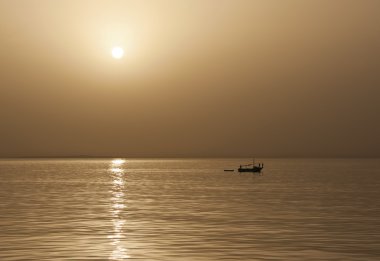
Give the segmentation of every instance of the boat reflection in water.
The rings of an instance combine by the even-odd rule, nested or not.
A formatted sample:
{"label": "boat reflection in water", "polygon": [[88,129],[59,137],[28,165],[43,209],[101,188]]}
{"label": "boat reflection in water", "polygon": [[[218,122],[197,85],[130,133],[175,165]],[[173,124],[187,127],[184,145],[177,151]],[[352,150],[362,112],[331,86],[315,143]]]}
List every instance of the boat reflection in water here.
{"label": "boat reflection in water", "polygon": [[125,238],[124,228],[126,221],[123,216],[123,212],[126,207],[125,200],[125,178],[124,180],[125,171],[123,167],[125,160],[120,159],[116,159],[111,162],[109,170],[110,174],[112,177],[112,188],[110,192],[111,194],[110,201],[110,213],[112,218],[113,226],[113,230],[112,234],[107,237],[111,239],[111,243],[113,246],[113,250],[109,258],[111,260],[121,260],[130,258],[124,245],[123,242]]}

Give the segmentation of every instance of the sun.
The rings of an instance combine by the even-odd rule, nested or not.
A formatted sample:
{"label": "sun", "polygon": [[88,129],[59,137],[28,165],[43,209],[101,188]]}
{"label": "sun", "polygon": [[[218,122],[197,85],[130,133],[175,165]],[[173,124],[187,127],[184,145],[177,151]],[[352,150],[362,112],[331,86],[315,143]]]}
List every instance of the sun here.
{"label": "sun", "polygon": [[123,48],[122,48],[118,46],[112,48],[112,53],[111,51],[113,58],[117,59],[121,59],[124,55],[124,51]]}

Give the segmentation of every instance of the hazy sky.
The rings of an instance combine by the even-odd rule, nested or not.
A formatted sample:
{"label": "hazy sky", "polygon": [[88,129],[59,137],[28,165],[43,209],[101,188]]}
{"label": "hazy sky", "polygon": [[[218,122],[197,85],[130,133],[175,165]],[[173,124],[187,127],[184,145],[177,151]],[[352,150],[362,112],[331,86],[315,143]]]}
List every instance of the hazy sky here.
{"label": "hazy sky", "polygon": [[[0,0],[0,157],[27,156],[73,156],[77,155],[135,157],[203,156],[220,157],[241,157],[296,156],[313,157],[380,156],[380,0],[280,0],[276,1],[266,0],[199,0],[105,1]],[[118,61],[110,55],[113,45],[125,48],[125,56]]]}

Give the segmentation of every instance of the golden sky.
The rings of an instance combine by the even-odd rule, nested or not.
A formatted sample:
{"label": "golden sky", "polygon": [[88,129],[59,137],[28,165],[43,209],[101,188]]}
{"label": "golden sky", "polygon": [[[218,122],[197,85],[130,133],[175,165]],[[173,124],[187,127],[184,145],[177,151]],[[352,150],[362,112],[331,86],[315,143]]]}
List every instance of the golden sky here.
{"label": "golden sky", "polygon": [[[291,0],[274,1],[268,0],[187,0],[122,1],[76,0],[69,1],[29,0],[0,0],[0,157],[27,156],[75,156],[79,155],[139,157],[206,156],[216,157],[243,156],[319,156],[380,156],[380,124],[378,118],[380,110],[380,1],[376,0]],[[121,46],[126,53],[119,61],[112,58],[111,51],[114,46]]]}

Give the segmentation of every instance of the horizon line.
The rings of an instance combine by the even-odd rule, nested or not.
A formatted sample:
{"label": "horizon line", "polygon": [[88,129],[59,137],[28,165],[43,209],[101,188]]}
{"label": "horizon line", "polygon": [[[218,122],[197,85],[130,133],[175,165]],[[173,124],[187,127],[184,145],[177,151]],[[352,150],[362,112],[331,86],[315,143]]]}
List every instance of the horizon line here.
{"label": "horizon line", "polygon": [[126,159],[183,159],[253,159],[251,158],[258,159],[380,159],[380,156],[261,156],[257,157],[241,156],[222,157],[214,156],[170,156],[171,157],[165,156],[149,156],[145,157],[127,156],[91,156],[85,155],[83,156],[26,156],[4,157],[0,157],[0,160],[25,159],[115,159],[119,158]]}

